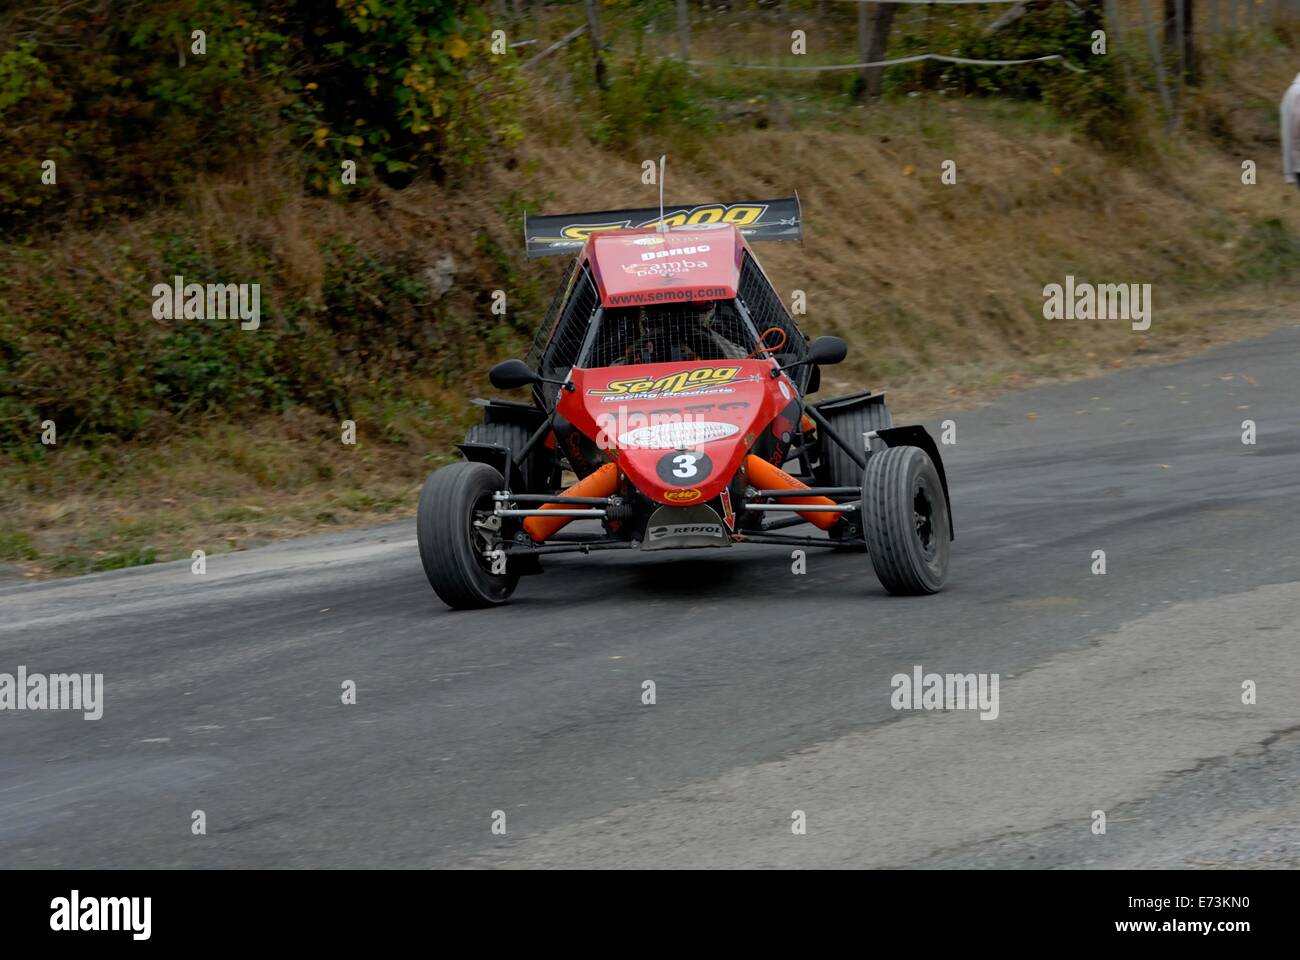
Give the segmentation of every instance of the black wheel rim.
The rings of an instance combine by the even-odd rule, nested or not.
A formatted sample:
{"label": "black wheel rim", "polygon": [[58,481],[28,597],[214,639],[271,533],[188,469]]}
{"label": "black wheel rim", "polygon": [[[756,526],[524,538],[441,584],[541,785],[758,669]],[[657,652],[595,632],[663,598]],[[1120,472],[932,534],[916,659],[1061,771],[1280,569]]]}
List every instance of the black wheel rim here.
{"label": "black wheel rim", "polygon": [[914,523],[917,540],[926,563],[932,563],[937,558],[939,539],[936,525],[935,506],[927,485],[920,482],[914,490],[913,503]]}

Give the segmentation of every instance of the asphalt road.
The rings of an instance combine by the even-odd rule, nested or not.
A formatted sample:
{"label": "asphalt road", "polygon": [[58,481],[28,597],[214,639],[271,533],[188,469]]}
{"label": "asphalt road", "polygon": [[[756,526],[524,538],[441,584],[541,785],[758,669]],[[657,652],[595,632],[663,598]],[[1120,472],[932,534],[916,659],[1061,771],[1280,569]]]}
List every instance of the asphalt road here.
{"label": "asphalt road", "polygon": [[[957,444],[945,447],[958,534],[948,589],[934,598],[889,598],[877,584],[865,555],[808,552],[806,574],[796,576],[788,548],[756,547],[649,556],[616,553],[549,559],[545,576],[524,581],[509,607],[465,614],[446,611],[426,586],[410,522],[210,558],[204,577],[181,563],[0,589],[0,671],[103,673],[103,718],[48,711],[0,712],[0,867],[1004,866],[1300,867],[1300,327],[1180,363],[1010,395],[980,410],[954,414]],[[891,676],[928,671],[999,675],[997,719],[968,710],[894,710]],[[1243,419],[1257,422],[1257,444],[1241,443]],[[1107,574],[1092,573],[1094,550],[1106,551]],[[656,703],[642,704],[643,681],[655,681]],[[341,703],[344,681],[356,683],[356,704]],[[1255,682],[1256,703],[1242,703],[1243,681]],[[494,810],[505,813],[505,835],[493,834]],[[204,811],[206,834],[192,831],[194,811]],[[792,832],[794,811],[803,811],[807,833]]]}

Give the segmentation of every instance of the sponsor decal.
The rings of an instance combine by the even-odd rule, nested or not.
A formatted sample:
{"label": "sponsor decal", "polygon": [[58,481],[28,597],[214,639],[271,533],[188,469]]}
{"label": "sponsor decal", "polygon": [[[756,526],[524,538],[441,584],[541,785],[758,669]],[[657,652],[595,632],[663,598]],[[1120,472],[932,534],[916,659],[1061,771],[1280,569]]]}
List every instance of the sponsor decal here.
{"label": "sponsor decal", "polygon": [[[729,223],[739,227],[756,223],[768,208],[766,204],[750,204],[738,203],[729,205],[719,204],[708,204],[697,207],[688,212],[680,211],[667,215],[662,219],[662,223],[670,227],[683,226],[707,226],[715,224]],[[641,225],[645,227],[656,226],[661,222],[656,218]]]}
{"label": "sponsor decal", "polygon": [[611,380],[602,388],[588,389],[587,395],[618,399],[652,399],[697,393],[705,391],[716,392],[716,388],[735,382],[742,368],[735,366],[715,367],[702,367],[674,372],[653,378],[644,376]]}
{"label": "sponsor decal", "polygon": [[579,245],[593,233],[632,227],[639,228],[657,227],[661,224],[671,227],[689,226],[696,227],[730,224],[740,227],[748,226],[757,222],[768,208],[767,204],[706,204],[687,211],[677,211],[662,218],[654,217],[638,224],[629,219],[590,224],[570,224],[560,231],[562,240],[575,241],[574,246]]}
{"label": "sponsor decal", "polygon": [[[772,200],[684,205],[666,209],[644,208],[526,217],[526,244],[529,257],[556,254],[580,247],[591,237],[629,228],[645,231],[641,236],[627,235],[618,238],[619,245],[644,250],[674,244],[709,242],[713,230],[725,230],[730,227],[751,240],[799,239],[800,217],[797,199],[792,197]],[[651,237],[646,235],[650,229],[663,226]],[[663,244],[654,242],[661,237]]]}
{"label": "sponsor decal", "polygon": [[696,288],[633,292],[622,294],[611,294],[608,299],[608,306],[629,306],[659,303],[709,301],[734,297],[734,292],[725,287],[698,287]]}
{"label": "sponsor decal", "polygon": [[[595,440],[596,447],[602,451],[616,447],[620,435],[646,427],[654,427],[661,424],[703,421],[707,419],[704,410],[712,409],[714,404],[693,408],[695,412],[684,414],[677,408],[664,408],[648,411],[626,404],[619,404],[614,412],[595,413],[594,418],[597,429]],[[677,485],[690,486],[689,482]]]}
{"label": "sponsor decal", "polygon": [[664,495],[664,499],[673,503],[687,503],[700,499],[701,493],[698,489],[694,488],[680,490],[673,490],[667,491]]}
{"label": "sponsor decal", "polygon": [[573,465],[581,470],[587,464],[581,445],[582,435],[577,431],[570,428],[566,431],[565,442],[566,454]]}
{"label": "sponsor decal", "polygon": [[618,438],[618,445],[623,448],[666,449],[686,448],[727,438],[739,432],[739,427],[733,424],[713,421],[663,423],[637,429],[621,434]]}
{"label": "sponsor decal", "polygon": [[698,244],[698,245],[647,252],[641,254],[641,261],[648,261],[664,259],[671,257],[684,257],[709,252],[712,248],[706,244]]}
{"label": "sponsor decal", "polygon": [[650,263],[646,264],[627,264],[622,266],[624,272],[637,278],[656,277],[665,277],[699,268],[708,268],[708,262],[703,260],[673,260],[671,261]]}
{"label": "sponsor decal", "polygon": [[687,415],[700,415],[716,408],[720,411],[727,411],[748,408],[751,404],[746,401],[725,401],[717,404],[711,403],[685,405],[681,408],[671,407],[653,409],[645,412],[651,417],[661,416],[659,417],[680,416],[684,410]]}
{"label": "sponsor decal", "polygon": [[697,536],[714,537],[726,540],[726,536],[721,525],[716,523],[690,523],[688,524],[673,524],[651,527],[649,531],[649,540],[658,540],[671,537],[686,537]]}
{"label": "sponsor decal", "polygon": [[734,520],[735,516],[731,501],[731,497],[729,489],[724,487],[720,494],[720,498],[723,510],[723,518],[728,530],[733,531],[735,530]]}

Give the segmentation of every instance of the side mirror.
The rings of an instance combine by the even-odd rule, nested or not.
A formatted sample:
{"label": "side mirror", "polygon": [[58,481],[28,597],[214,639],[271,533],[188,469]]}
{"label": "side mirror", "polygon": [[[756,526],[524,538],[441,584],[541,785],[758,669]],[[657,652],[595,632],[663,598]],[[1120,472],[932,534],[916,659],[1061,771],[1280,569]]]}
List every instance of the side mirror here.
{"label": "side mirror", "polygon": [[489,382],[498,389],[513,389],[528,386],[542,379],[528,367],[521,359],[509,359],[501,362],[494,366],[489,373]]}
{"label": "side mirror", "polygon": [[810,346],[810,361],[818,365],[831,365],[840,363],[845,359],[848,349],[846,342],[840,338],[832,336],[820,336],[813,340]]}

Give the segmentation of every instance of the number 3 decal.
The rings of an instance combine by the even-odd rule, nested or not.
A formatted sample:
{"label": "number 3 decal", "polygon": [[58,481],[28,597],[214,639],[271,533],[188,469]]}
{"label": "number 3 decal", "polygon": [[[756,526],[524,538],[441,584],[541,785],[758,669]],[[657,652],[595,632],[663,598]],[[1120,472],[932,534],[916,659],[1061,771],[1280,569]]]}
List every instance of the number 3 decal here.
{"label": "number 3 decal", "polygon": [[708,455],[700,451],[674,450],[663,455],[657,462],[657,472],[660,479],[668,485],[679,487],[688,487],[707,478],[713,472],[713,465]]}
{"label": "number 3 decal", "polygon": [[672,471],[674,476],[683,479],[694,478],[699,472],[696,465],[699,458],[697,454],[683,453],[673,458],[674,467]]}

